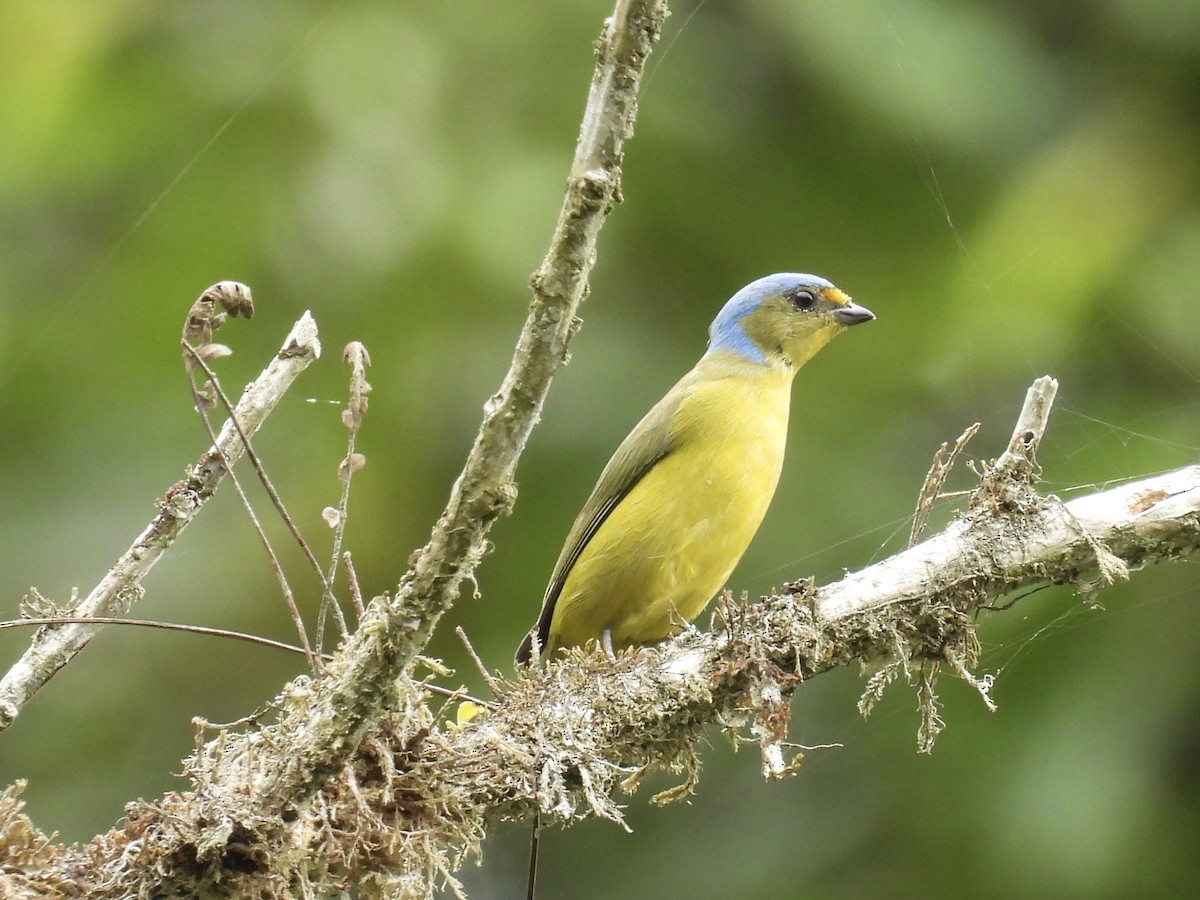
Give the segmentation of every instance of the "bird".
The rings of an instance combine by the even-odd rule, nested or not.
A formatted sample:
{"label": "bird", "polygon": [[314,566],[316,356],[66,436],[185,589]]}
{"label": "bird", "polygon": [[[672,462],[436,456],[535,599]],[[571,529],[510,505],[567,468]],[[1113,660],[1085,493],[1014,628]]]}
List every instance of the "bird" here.
{"label": "bird", "polygon": [[846,328],[875,319],[874,314],[824,278],[812,274],[778,273],[757,279],[732,295],[711,323],[707,351],[633,429],[614,452],[572,526],[552,572],[537,621],[515,653],[519,666],[549,658],[560,649],[599,640],[607,650],[648,645],[669,637],[697,616],[723,587],[757,531],[773,497],[783,466],[792,383],[797,370]]}

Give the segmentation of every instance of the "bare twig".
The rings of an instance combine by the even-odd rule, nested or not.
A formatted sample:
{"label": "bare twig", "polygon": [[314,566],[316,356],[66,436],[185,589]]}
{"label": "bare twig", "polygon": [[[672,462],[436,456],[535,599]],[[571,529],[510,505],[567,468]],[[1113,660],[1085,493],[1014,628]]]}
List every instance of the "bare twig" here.
{"label": "bare twig", "polygon": [[[142,579],[214,493],[227,471],[222,459],[232,466],[242,454],[243,442],[238,430],[250,436],[259,428],[298,375],[321,352],[315,323],[307,311],[291,330],[275,358],[243,394],[230,421],[223,426],[213,447],[204,453],[183,480],[170,487],[160,502],[160,511],[104,577],[70,613],[82,618],[123,614],[140,597]],[[35,635],[28,649],[0,681],[0,731],[9,726],[32,695],[77,654],[100,629],[100,625],[72,624],[46,628]]]}
{"label": "bare twig", "polygon": [[[90,624],[149,628],[236,640],[269,648],[281,650],[308,657],[305,648],[253,634],[206,626],[121,617],[38,616],[0,621],[0,630],[27,627],[53,626],[67,624]],[[493,707],[492,703],[467,693],[465,688],[449,688],[423,681],[422,687],[431,693],[453,700],[466,699],[482,707]],[[320,658],[326,662],[333,658],[330,654],[325,654]]]}
{"label": "bare twig", "polygon": [[[238,428],[236,419],[232,419],[243,442],[243,448],[247,459],[281,519],[325,590],[330,590],[322,568],[295,521],[288,511],[247,435]],[[231,414],[233,406],[216,376],[208,366],[206,360],[211,354],[203,353],[204,347],[193,347],[184,340],[182,347],[189,374],[198,369],[206,375],[205,387],[201,392],[192,380],[192,390],[197,409],[211,437],[211,430],[206,417],[207,409],[219,400],[226,412]],[[234,476],[230,481],[236,485],[244,507],[253,522],[258,523],[246,496]],[[257,528],[261,540],[266,541],[265,533]],[[278,567],[274,554],[270,552],[274,565]],[[294,612],[293,619],[299,614]]]}
{"label": "bare twig", "polygon": [[1048,423],[1049,416],[1058,387],[1058,382],[1050,376],[1042,376],[1033,383],[1028,390],[1007,448],[996,461],[995,470],[998,475],[1013,480],[1032,482],[1037,480],[1040,474],[1035,455]]}
{"label": "bare twig", "polygon": [[0,621],[0,630],[22,627],[54,626],[68,624],[87,624],[144,627],[238,640],[271,648],[284,650],[303,655],[307,652],[304,648],[252,634],[224,629],[181,623],[175,623],[123,617],[92,616],[88,617],[74,616],[47,616],[43,617],[28,617],[11,620]]}
{"label": "bare twig", "polygon": [[[231,463],[218,449],[221,462],[254,530],[265,550],[273,573],[276,577],[308,663],[309,670],[314,673],[318,667],[318,659],[311,646],[301,614],[281,563],[244,491]],[[215,434],[208,419],[205,398],[210,400],[213,393],[217,394],[225,408],[231,412],[232,408],[216,376],[207,365],[203,356],[185,340],[182,344],[185,358],[190,358],[193,364],[207,375],[207,398],[198,389],[193,380],[189,379],[198,414],[207,433],[216,446]],[[251,445],[248,437],[232,418],[242,442],[242,446],[257,472],[270,491],[277,507],[287,521],[291,522],[290,516],[283,511],[281,502],[267,481],[266,473]]]}
{"label": "bare twig", "polygon": [[358,580],[357,573],[354,567],[351,551],[346,551],[343,555],[351,598],[357,619],[361,619],[365,612],[365,608],[361,591]]}
{"label": "bare twig", "polygon": [[461,642],[481,677],[492,692],[493,696],[498,697],[502,696],[503,689],[497,680],[487,669],[481,658],[475,650],[464,629],[460,626],[455,628],[455,633]]}
{"label": "bare twig", "polygon": [[322,646],[327,611],[333,610],[343,637],[348,633],[345,618],[333,592],[346,526],[351,483],[353,475],[365,466],[366,458],[355,449],[358,432],[368,407],[368,395],[372,387],[366,380],[365,371],[370,365],[370,357],[363,343],[355,341],[347,345],[343,352],[343,362],[351,366],[348,404],[342,412],[342,422],[348,433],[346,456],[337,469],[341,490],[337,509],[329,508],[325,511],[326,519],[333,528],[333,547],[317,624],[316,637],[318,649]]}
{"label": "bare twig", "polygon": [[973,438],[980,428],[980,423],[975,423],[964,430],[948,453],[949,443],[943,442],[935,453],[932,463],[920,490],[907,546],[911,547],[916,543],[926,526],[929,516],[938,500],[943,498],[942,489],[955,463],[969,441]]}

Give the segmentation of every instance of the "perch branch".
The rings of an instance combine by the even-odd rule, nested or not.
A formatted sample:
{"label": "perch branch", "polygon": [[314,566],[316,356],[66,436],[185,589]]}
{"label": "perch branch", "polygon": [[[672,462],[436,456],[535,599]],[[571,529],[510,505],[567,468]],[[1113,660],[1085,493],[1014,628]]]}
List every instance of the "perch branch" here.
{"label": "perch branch", "polygon": [[[820,589],[801,581],[752,605],[719,604],[709,634],[691,629],[664,644],[610,660],[600,650],[575,650],[505,686],[497,706],[463,724],[440,727],[425,705],[421,685],[406,678],[402,706],[367,736],[347,767],[321,789],[319,801],[292,810],[286,826],[262,816],[253,791],[293,748],[286,728],[220,735],[188,763],[195,790],[132,811],[122,831],[109,832],[80,850],[60,849],[75,889],[85,874],[111,881],[84,883],[95,897],[187,893],[210,871],[242,895],[268,894],[270,888],[350,882],[366,876],[386,881],[398,896],[430,896],[439,882],[453,885],[453,871],[499,819],[529,817],[535,810],[564,824],[590,816],[622,821],[616,791],[634,789],[645,772],[665,769],[684,775],[681,786],[658,799],[685,796],[697,778],[697,749],[713,725],[750,734],[759,742],[765,775],[779,778],[796,768],[785,756],[790,694],[808,678],[853,662],[900,660],[944,665],[974,682],[976,615],[1003,595],[1031,584],[1062,583],[1090,593],[1121,572],[1186,556],[1200,548],[1200,464],[1064,502],[1037,494],[1021,472],[1003,474],[999,466],[988,467],[967,509],[942,534]],[[310,709],[311,691],[294,685],[278,699],[284,723]],[[931,694],[932,680],[923,678],[917,689]]]}

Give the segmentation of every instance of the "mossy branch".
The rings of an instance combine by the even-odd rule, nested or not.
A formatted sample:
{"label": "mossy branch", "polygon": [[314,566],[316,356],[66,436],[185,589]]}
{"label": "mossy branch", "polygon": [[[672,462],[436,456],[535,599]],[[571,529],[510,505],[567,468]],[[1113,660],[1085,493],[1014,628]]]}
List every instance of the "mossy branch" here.
{"label": "mossy branch", "polygon": [[[0,832],[24,836],[18,843],[57,889],[86,889],[90,896],[181,895],[200,886],[241,896],[294,896],[298,885],[317,892],[330,883],[370,884],[382,894],[428,898],[439,884],[454,886],[453,872],[497,820],[528,817],[536,810],[565,824],[591,816],[623,821],[617,792],[634,790],[644,773],[664,769],[681,775],[680,787],[655,799],[666,801],[687,794],[699,775],[698,747],[714,724],[760,746],[764,776],[778,778],[794,770],[787,743],[788,699],[804,682],[830,669],[858,662],[874,667],[861,704],[865,712],[887,684],[906,673],[926,707],[919,726],[925,750],[941,725],[934,692],[938,672],[947,669],[975,685],[987,703],[990,679],[975,677],[977,615],[1011,592],[1031,584],[1060,583],[1089,596],[1140,567],[1185,557],[1200,548],[1200,464],[1065,502],[1035,490],[1033,450],[1042,437],[1054,385],[1042,379],[1031,388],[1033,418],[1022,417],[1008,451],[983,471],[966,510],[942,532],[886,560],[819,588],[800,580],[752,605],[718,604],[709,633],[691,630],[661,645],[609,660],[601,651],[571,651],[563,658],[501,685],[503,696],[497,707],[460,726],[435,721],[414,667],[407,668],[397,692],[404,704],[377,722],[349,760],[310,803],[273,817],[256,803],[256,789],[294,744],[285,724],[246,734],[226,734],[204,746],[188,764],[196,791],[131,808],[125,826],[76,851],[44,844],[11,795],[0,806],[8,817]],[[294,683],[277,700],[284,723],[307,713],[312,687]]]}
{"label": "mossy branch", "polygon": [[621,151],[632,130],[642,69],[668,10],[663,0],[620,0],[597,45],[596,71],[551,251],[532,278],[533,298],[509,373],[486,406],[483,424],[442,515],[393,596],[372,600],[357,630],[316,678],[293,681],[274,701],[278,720],[248,732],[226,732],[200,747],[186,766],[193,790],[130,806],[122,826],[77,849],[46,840],[21,813],[16,788],[0,796],[0,827],[6,863],[0,891],[24,895],[289,897],[328,893],[352,884],[361,896],[428,896],[445,883],[497,820],[541,814],[565,823],[592,816],[623,821],[617,791],[634,789],[643,773],[662,768],[683,776],[664,801],[688,793],[699,773],[698,745],[713,724],[760,744],[764,775],[779,778],[793,770],[786,743],[790,695],[810,677],[857,660],[875,666],[862,707],[901,673],[914,677],[925,703],[920,744],[927,749],[939,727],[934,682],[944,666],[977,686],[987,701],[990,682],[971,673],[977,657],[976,615],[1023,584],[1057,582],[1090,594],[1140,566],[1185,556],[1200,546],[1200,465],[1068,502],[1036,492],[1036,452],[1054,396],[1051,379],[1035,383],[1007,451],[984,471],[967,510],[943,532],[881,563],[820,588],[801,580],[753,605],[718,604],[709,633],[691,629],[668,643],[616,659],[578,650],[501,686],[497,707],[461,725],[439,723],[428,705],[417,655],[485,552],[487,531],[514,501],[514,470],[574,331],[602,223],[620,197]]}
{"label": "mossy branch", "polygon": [[595,72],[564,200],[549,251],[532,278],[533,299],[510,368],[497,392],[488,400],[478,435],[428,543],[416,555],[393,596],[374,598],[358,628],[309,691],[309,701],[283,724],[294,746],[254,784],[255,807],[269,815],[306,801],[329,777],[341,770],[362,738],[382,716],[410,702],[400,695],[401,675],[428,641],[439,619],[453,605],[460,587],[486,553],[488,530],[515,500],[514,469],[541,411],[553,376],[562,364],[576,326],[576,312],[586,293],[600,228],[619,197],[623,143],[632,135],[637,94],[645,63],[668,11],[664,0],[620,0],[597,41]]}

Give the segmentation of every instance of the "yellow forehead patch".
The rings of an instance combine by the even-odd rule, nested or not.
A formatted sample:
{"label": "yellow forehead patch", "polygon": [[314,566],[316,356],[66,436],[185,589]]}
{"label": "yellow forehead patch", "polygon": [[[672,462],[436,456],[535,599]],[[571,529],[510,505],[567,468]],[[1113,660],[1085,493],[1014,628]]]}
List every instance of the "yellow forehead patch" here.
{"label": "yellow forehead patch", "polygon": [[822,295],[831,302],[839,306],[845,305],[852,302],[852,298],[841,290],[835,287],[826,288],[821,291]]}

